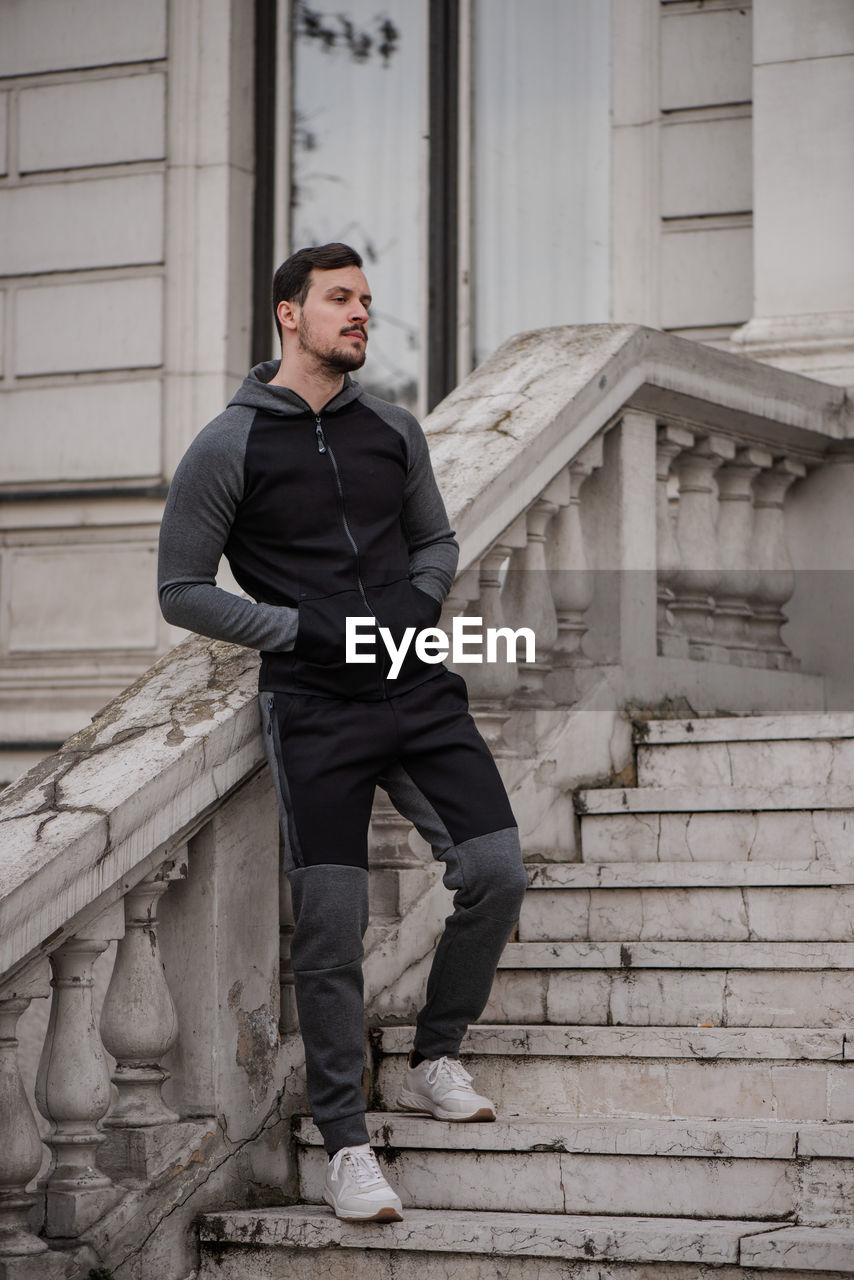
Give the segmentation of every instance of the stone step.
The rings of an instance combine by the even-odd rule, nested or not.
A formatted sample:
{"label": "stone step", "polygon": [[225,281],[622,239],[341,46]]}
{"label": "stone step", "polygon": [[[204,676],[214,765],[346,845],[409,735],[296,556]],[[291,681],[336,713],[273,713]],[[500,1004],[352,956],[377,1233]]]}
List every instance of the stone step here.
{"label": "stone step", "polygon": [[854,1024],[854,943],[613,942],[600,943],[520,942],[506,946],[483,1019],[489,1022],[651,1026],[801,1027],[809,1023],[829,1028]]}
{"label": "stone step", "polygon": [[618,862],[589,863],[585,862],[528,864],[529,889],[537,892],[558,891],[563,889],[677,887],[692,888],[738,886],[766,886],[775,887],[828,885],[833,886],[854,885],[854,863],[850,858],[842,864],[815,860],[787,861],[749,861],[743,860],[690,862],[684,860],[634,863]]}
{"label": "stone step", "polygon": [[[843,1029],[799,1028],[731,1028],[559,1026],[477,1024],[469,1030],[462,1047],[465,1064],[474,1076],[478,1089],[493,1098],[504,1115],[523,1114],[651,1117],[655,1118],[706,1117],[831,1122],[854,1121],[854,1036]],[[412,1026],[379,1027],[373,1035],[378,1057],[374,1103],[379,1109],[394,1110],[403,1083],[405,1055],[414,1040]]]}
{"label": "stone step", "polygon": [[707,742],[777,741],[854,738],[854,713],[835,713],[758,716],[718,717],[645,721],[636,723],[634,735],[636,743],[650,745]]}
{"label": "stone step", "polygon": [[854,738],[814,740],[768,740],[683,742],[671,745],[638,745],[636,752],[638,785],[676,788],[722,786],[753,787],[792,787],[843,786],[854,777]]}
{"label": "stone step", "polygon": [[823,786],[764,786],[696,785],[680,787],[658,786],[627,788],[596,788],[579,790],[575,796],[576,810],[583,815],[638,813],[685,813],[708,812],[716,814],[759,811],[854,811],[854,784]]}
{"label": "stone step", "polygon": [[639,788],[635,791],[602,790],[579,793],[581,803],[591,807],[580,819],[582,861],[592,865],[622,863],[723,862],[780,863],[790,860],[801,865],[805,860],[835,866],[849,862],[854,825],[854,808],[825,808],[814,790],[809,797],[812,808],[763,808],[756,789],[711,789],[706,793],[685,789]]}
{"label": "stone step", "polygon": [[720,886],[674,887],[664,884],[651,887],[566,888],[559,891],[528,893],[523,904],[519,926],[520,941],[579,939],[593,942],[630,939],[702,941],[792,941],[841,942],[851,939],[854,919],[854,885],[818,886]]}
{"label": "stone step", "polygon": [[807,786],[846,785],[854,775],[854,716],[846,713],[820,716],[750,717],[648,722],[637,725],[635,734],[638,781],[639,786]]}
{"label": "stone step", "polygon": [[286,1208],[220,1212],[201,1218],[202,1259],[199,1280],[266,1280],[285,1275],[291,1280],[488,1280],[566,1280],[570,1272],[578,1280],[604,1280],[619,1273],[621,1280],[650,1280],[658,1264],[680,1264],[669,1273],[677,1280],[709,1280],[709,1267],[721,1268],[721,1280],[736,1280],[742,1257],[771,1260],[752,1263],[751,1280],[779,1280],[782,1269],[824,1272],[822,1280],[841,1280],[854,1274],[854,1230],[841,1228],[771,1227],[767,1221],[698,1221],[694,1218],[581,1216],[409,1209],[402,1223],[353,1225],[339,1221],[325,1207],[296,1205]]}
{"label": "stone step", "polygon": [[[605,1204],[616,1215],[652,1215],[665,1206],[669,1216],[822,1221],[846,1212],[854,1203],[854,1161],[841,1157],[809,1157],[799,1154],[794,1126],[666,1122],[511,1120],[490,1124],[441,1124],[424,1117],[382,1113],[369,1116],[371,1142],[404,1204],[421,1208],[580,1214],[595,1213]],[[300,1190],[303,1200],[320,1204],[327,1159],[315,1126],[305,1119],[297,1127]],[[846,1126],[847,1150],[854,1155],[854,1126]]]}

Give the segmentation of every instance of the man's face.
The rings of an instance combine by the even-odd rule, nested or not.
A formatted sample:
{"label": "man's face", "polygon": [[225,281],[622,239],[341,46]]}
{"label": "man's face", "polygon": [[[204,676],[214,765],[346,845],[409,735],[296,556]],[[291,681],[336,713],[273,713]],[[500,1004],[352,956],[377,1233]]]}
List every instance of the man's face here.
{"label": "man's face", "polygon": [[309,292],[298,314],[297,333],[300,350],[330,370],[339,373],[361,368],[365,361],[371,296],[365,276],[359,268],[351,266],[338,269],[311,272]]}

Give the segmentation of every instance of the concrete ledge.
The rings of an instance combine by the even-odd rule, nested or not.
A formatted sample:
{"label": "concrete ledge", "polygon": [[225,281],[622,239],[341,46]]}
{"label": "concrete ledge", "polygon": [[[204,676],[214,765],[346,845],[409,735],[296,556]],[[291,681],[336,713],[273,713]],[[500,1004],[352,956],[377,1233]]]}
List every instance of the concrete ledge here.
{"label": "concrete ledge", "polygon": [[854,1228],[827,1226],[818,1227],[790,1227],[742,1240],[739,1258],[743,1266],[762,1267],[787,1271],[815,1271],[854,1274]]}
{"label": "concrete ledge", "polygon": [[560,863],[529,866],[529,892],[566,890],[662,888],[682,887],[688,889],[707,887],[794,887],[839,886],[854,884],[854,863],[843,865],[814,860],[773,863],[743,860],[724,862],[693,862],[684,861],[645,863]]}
{"label": "concrete ledge", "polygon": [[[367,1118],[372,1145],[381,1151],[385,1148],[547,1153],[590,1153],[645,1156],[714,1157],[742,1159],[793,1159],[799,1152],[800,1126],[776,1121],[654,1120],[615,1118],[515,1117],[493,1123],[452,1124],[398,1112],[370,1112]],[[814,1146],[821,1146],[821,1128],[832,1130],[824,1150],[809,1152],[839,1158],[854,1156],[854,1124],[815,1126],[808,1130]],[[300,1117],[295,1124],[295,1137],[299,1144],[315,1147],[323,1145],[319,1131],[309,1117]]]}
{"label": "concrete ledge", "polygon": [[627,940],[623,942],[558,942],[538,941],[511,943],[507,945],[499,963],[499,971],[519,969],[532,970],[604,970],[619,971],[643,969],[708,970],[746,970],[795,971],[854,970],[854,942],[815,942],[649,941]]}
{"label": "concrete ledge", "polygon": [[748,1221],[700,1221],[688,1219],[546,1215],[459,1211],[408,1210],[403,1223],[351,1225],[340,1221],[325,1207],[298,1205],[291,1208],[211,1214],[201,1220],[200,1236],[203,1243],[238,1244],[295,1249],[335,1248],[417,1250],[500,1256],[558,1257],[566,1261],[599,1259],[616,1261],[737,1263],[742,1239],[753,1233],[767,1232],[768,1223]]}
{"label": "concrete ledge", "polygon": [[68,740],[61,749],[7,789],[0,798],[0,974],[11,970],[38,950],[49,936],[54,947],[75,916],[91,908],[99,913],[127,891],[127,883],[144,875],[147,861],[156,850],[167,856],[168,842],[204,816],[206,810],[260,766],[263,760],[256,700],[257,655],[239,647],[193,638],[168,654],[96,716],[91,725]]}
{"label": "concrete ledge", "polygon": [[[766,1028],[603,1027],[599,1026],[493,1025],[479,1024],[470,1028],[462,1044],[462,1053],[476,1055],[627,1058],[735,1060],[807,1060],[842,1062],[845,1057],[846,1033],[844,1029]],[[383,1054],[406,1054],[413,1043],[414,1027],[381,1027],[376,1034]]]}
{"label": "concrete ledge", "polygon": [[645,787],[626,789],[607,788],[578,791],[575,797],[576,810],[583,815],[599,815],[641,813],[697,813],[704,812],[749,813],[759,811],[799,811],[854,810],[854,785],[848,786],[794,788],[790,787],[691,787],[679,788]]}
{"label": "concrete ledge", "polygon": [[695,744],[710,742],[776,741],[801,740],[836,740],[854,737],[854,715],[845,713],[815,715],[806,713],[800,715],[780,716],[750,716],[647,721],[635,725],[635,741],[646,745]]}

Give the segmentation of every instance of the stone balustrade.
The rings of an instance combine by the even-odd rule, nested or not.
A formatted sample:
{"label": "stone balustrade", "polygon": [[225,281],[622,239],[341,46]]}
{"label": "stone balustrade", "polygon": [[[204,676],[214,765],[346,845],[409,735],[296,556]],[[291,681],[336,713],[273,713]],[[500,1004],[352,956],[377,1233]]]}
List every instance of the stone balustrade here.
{"label": "stone balustrade", "polygon": [[[0,798],[0,1279],[67,1276],[69,1260],[114,1266],[154,1246],[156,1222],[192,1220],[195,1192],[240,1160],[240,1182],[258,1203],[281,1196],[289,1114],[303,1089],[287,957],[289,907],[280,882],[276,809],[263,765],[255,691],[257,659],[246,651],[196,638],[168,655],[52,757]],[[461,664],[478,721],[498,756],[523,824],[545,846],[567,828],[561,805],[580,770],[554,751],[549,782],[539,769],[536,733],[522,760],[520,723],[573,742],[565,709],[607,683],[610,710],[690,691],[697,707],[744,709],[746,671],[764,677],[749,687],[753,710],[775,710],[783,696],[813,706],[821,699],[821,677],[800,675],[780,631],[797,590],[787,526],[787,498],[833,462],[830,448],[854,433],[844,392],[631,326],[598,326],[525,335],[507,344],[436,410],[426,425],[437,474],[462,546],[460,573],[443,611],[443,629],[462,614],[499,633],[530,627],[537,637],[534,659]],[[428,954],[447,907],[440,883],[426,876],[424,851],[401,818],[381,803],[374,813],[371,853],[379,941],[366,961],[366,989],[377,993]],[[176,1280],[193,1270],[185,1236],[169,1236],[170,1258],[146,1261],[150,1273]],[[584,743],[590,759],[613,760],[609,738]],[[51,1000],[46,1032],[32,1009]],[[723,670],[737,677],[724,687],[713,673]]]}

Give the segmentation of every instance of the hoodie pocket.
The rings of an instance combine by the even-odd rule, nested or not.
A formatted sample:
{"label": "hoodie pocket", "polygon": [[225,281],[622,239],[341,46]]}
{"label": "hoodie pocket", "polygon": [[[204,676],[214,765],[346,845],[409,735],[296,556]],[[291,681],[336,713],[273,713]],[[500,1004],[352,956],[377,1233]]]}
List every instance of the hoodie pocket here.
{"label": "hoodie pocket", "polygon": [[352,590],[329,596],[299,601],[298,610],[298,629],[293,651],[296,658],[307,665],[320,667],[335,668],[344,666],[346,661],[347,617],[365,617],[371,614],[358,590]]}

